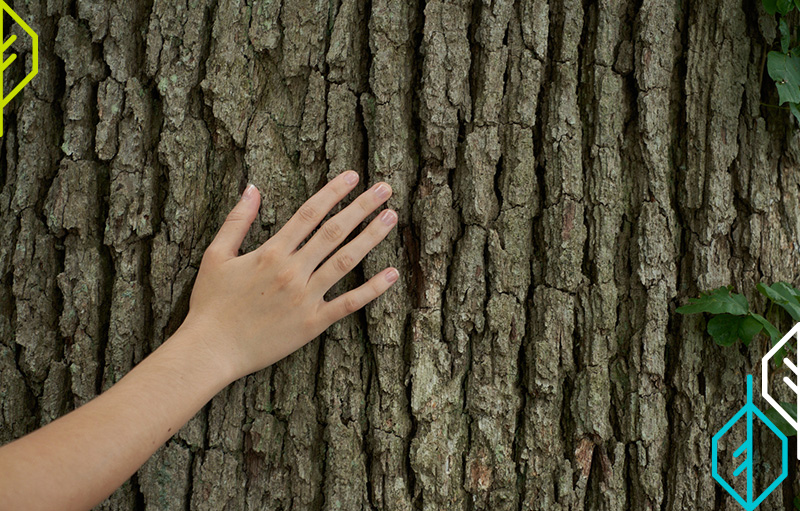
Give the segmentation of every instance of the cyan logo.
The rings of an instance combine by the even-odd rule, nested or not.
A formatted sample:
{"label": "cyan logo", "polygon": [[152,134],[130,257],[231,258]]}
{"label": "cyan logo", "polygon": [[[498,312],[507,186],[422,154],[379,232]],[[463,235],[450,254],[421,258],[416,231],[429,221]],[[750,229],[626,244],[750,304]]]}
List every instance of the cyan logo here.
{"label": "cyan logo", "polygon": [[[788,475],[788,438],[753,404],[752,383],[752,375],[747,375],[747,402],[714,436],[712,440],[712,467],[714,479],[747,511],[753,511]],[[756,419],[767,425],[782,443],[782,470],[780,476],[775,479],[770,486],[759,495],[754,495],[753,450],[753,424]],[[735,461],[741,459],[737,468],[733,470],[732,477],[736,478],[745,473],[747,488],[745,497],[739,494],[719,471],[718,458],[718,444],[721,438],[740,420],[746,420],[747,435],[744,443],[739,446],[733,454]]]}

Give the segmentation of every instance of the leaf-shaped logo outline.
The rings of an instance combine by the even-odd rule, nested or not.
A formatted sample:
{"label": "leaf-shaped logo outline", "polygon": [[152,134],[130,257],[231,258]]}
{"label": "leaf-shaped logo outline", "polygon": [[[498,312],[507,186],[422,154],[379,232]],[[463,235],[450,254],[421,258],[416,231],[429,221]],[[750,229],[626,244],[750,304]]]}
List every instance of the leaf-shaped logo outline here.
{"label": "leaf-shaped logo outline", "polygon": [[[3,117],[2,112],[4,108],[33,78],[38,72],[38,34],[30,28],[24,20],[20,17],[8,6],[4,0],[0,0],[0,137],[3,137]],[[17,38],[13,35],[6,40],[3,33],[3,13],[7,13],[14,21],[18,25],[31,37],[32,49],[32,53],[31,72],[26,75],[7,96],[3,89],[3,71],[16,59],[16,53],[6,60],[3,53]]]}
{"label": "leaf-shaped logo outline", "polygon": [[[712,474],[715,480],[747,511],[752,511],[788,476],[788,438],[753,404],[752,389],[752,375],[747,375],[747,403],[712,437]],[[782,472],[769,487],[765,490],[754,500],[753,493],[752,452],[753,420],[754,414],[778,436],[782,443]],[[743,499],[718,472],[718,443],[722,436],[746,414],[747,416],[747,439],[733,454],[734,459],[746,452],[747,458],[737,468],[734,472],[734,477],[738,476],[742,471],[747,470],[747,499]]]}
{"label": "leaf-shaped logo outline", "polygon": [[[762,395],[771,406],[796,430],[800,433],[800,428],[797,421],[789,415],[779,403],[769,394],[769,362],[775,355],[782,348],[796,335],[800,342],[800,322],[798,322],[788,333],[784,335],[780,341],[774,345],[766,355],[762,359]],[[798,405],[800,405],[800,371],[794,363],[787,357],[782,360],[790,370],[794,373],[797,378],[797,382],[792,382],[788,377],[784,377],[784,381],[796,395]],[[798,445],[797,459],[800,460],[800,441]]]}

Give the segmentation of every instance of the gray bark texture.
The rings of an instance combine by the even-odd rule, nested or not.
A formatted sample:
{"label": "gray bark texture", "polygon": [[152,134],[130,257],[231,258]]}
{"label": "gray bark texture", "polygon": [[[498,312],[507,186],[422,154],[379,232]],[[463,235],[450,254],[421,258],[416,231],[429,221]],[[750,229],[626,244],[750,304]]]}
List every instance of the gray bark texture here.
{"label": "gray bark texture", "polygon": [[[273,235],[305,200],[332,177],[351,167],[363,176],[354,196],[381,179],[392,184],[399,225],[329,296],[338,295],[391,264],[400,269],[400,281],[383,296],[275,365],[237,381],[220,393],[97,510],[636,510],[739,509],[710,476],[710,438],[745,401],[744,374],[755,371],[768,342],[722,349],[705,334],[706,318],[676,315],[673,309],[701,291],[730,283],[763,308],[754,283],[800,279],[800,135],[789,112],[761,105],[777,103],[777,93],[763,66],[776,39],[776,22],[756,0],[28,0],[12,6],[40,35],[39,75],[6,107],[0,161],[0,445],[64,415],[108,388],[174,332],[184,318],[201,255],[248,181],[263,191],[261,212],[242,248],[248,252]],[[759,509],[787,509],[798,484],[788,480]],[[30,67],[30,45],[16,27],[15,49]],[[5,75],[6,91],[22,76],[22,67]]]}

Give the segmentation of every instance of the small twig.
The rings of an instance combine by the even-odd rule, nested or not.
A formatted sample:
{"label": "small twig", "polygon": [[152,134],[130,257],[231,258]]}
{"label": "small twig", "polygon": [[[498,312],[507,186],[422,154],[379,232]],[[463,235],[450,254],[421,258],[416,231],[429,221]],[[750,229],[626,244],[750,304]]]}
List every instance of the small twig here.
{"label": "small twig", "polygon": [[785,107],[774,105],[768,104],[761,102],[760,105],[762,106],[776,109],[789,110],[789,107]]}

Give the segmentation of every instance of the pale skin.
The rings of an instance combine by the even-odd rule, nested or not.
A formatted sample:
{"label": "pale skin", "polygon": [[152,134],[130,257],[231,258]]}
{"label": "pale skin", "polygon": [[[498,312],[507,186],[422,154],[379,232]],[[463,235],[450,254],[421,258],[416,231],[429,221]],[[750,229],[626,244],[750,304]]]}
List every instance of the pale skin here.
{"label": "pale skin", "polygon": [[377,183],[325,223],[302,247],[298,247],[357,183],[358,175],[352,171],[341,173],[308,200],[274,236],[254,251],[238,256],[239,249],[260,207],[260,193],[250,185],[206,250],[191,295],[189,312],[179,329],[116,384],[86,404],[47,425],[0,448],[0,510],[88,510],[104,500],[124,482],[215,395],[233,381],[275,363],[308,343],[337,321],[358,310],[385,292],[397,280],[398,271],[390,266],[360,286],[326,302],[324,294],[359,263],[394,227],[398,215],[388,208],[381,212],[352,241],[339,248],[344,239],[369,215],[386,201],[392,192],[387,183]]}

